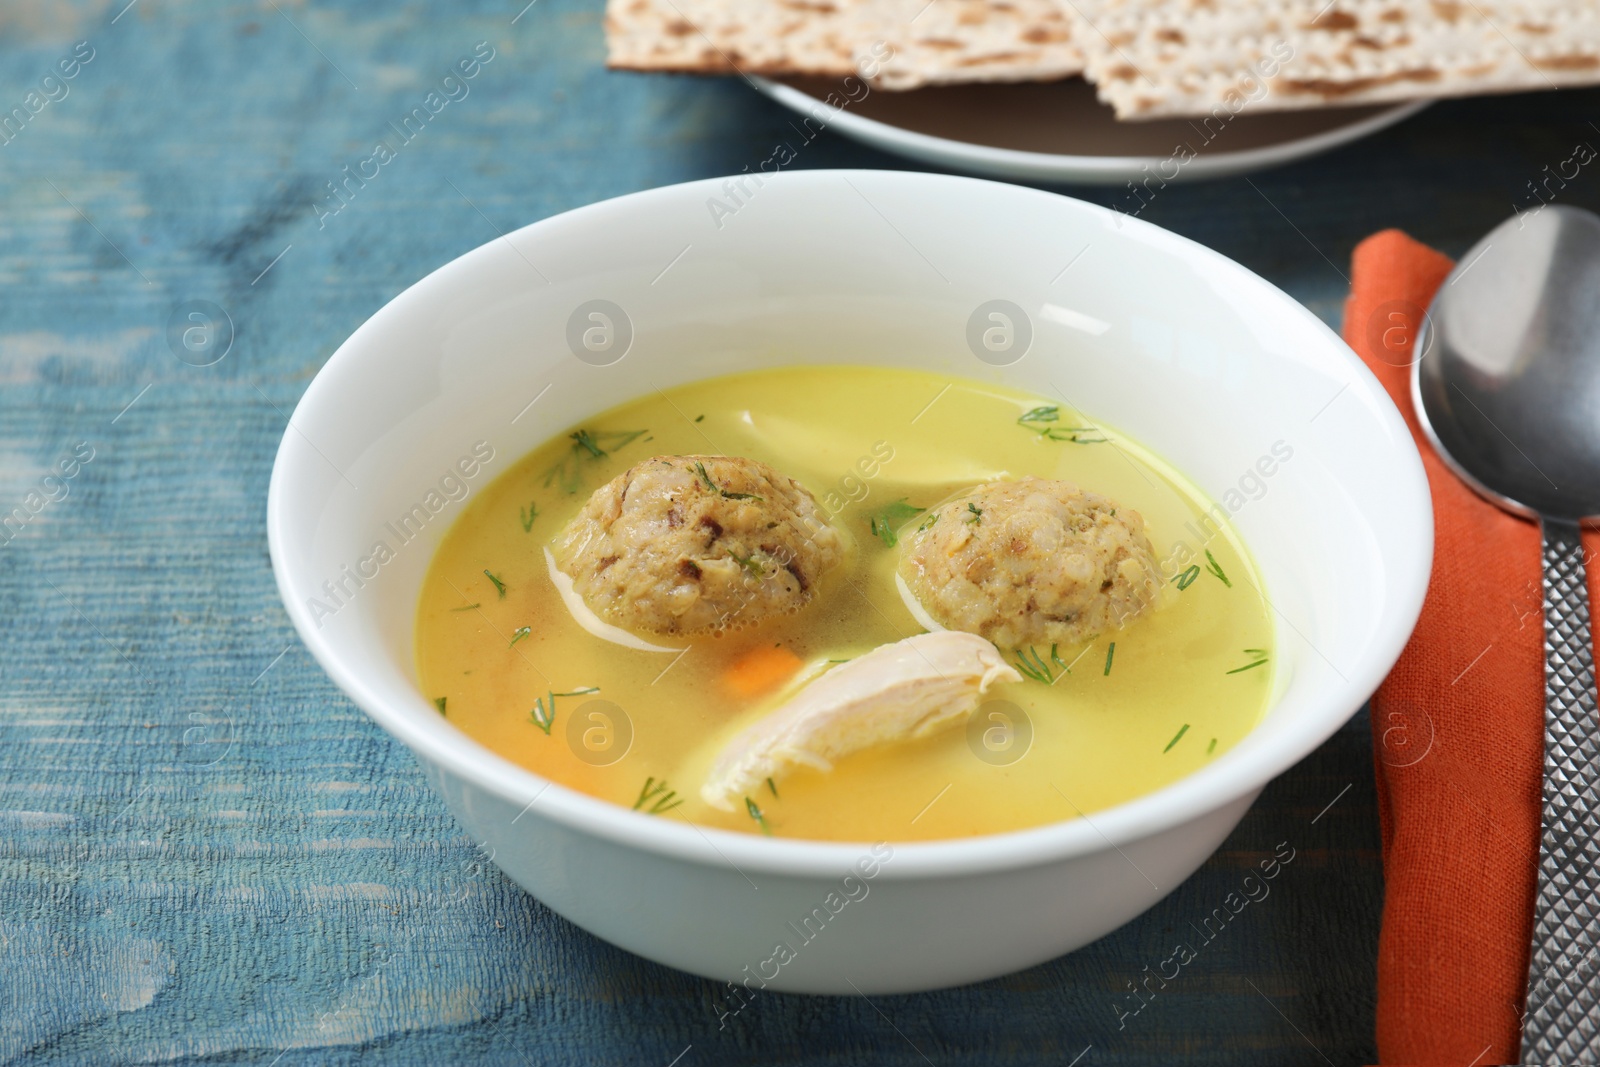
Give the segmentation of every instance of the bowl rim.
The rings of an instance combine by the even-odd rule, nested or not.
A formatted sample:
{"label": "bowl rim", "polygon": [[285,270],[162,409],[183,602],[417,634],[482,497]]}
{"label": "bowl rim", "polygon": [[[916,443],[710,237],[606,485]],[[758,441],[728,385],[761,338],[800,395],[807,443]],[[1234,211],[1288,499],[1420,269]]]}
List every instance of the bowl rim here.
{"label": "bowl rim", "polygon": [[[1000,833],[930,841],[890,842],[895,860],[878,873],[894,880],[962,876],[1050,864],[1114,848],[1132,863],[1121,846],[1183,825],[1256,792],[1321,745],[1358,711],[1397,660],[1420,614],[1431,571],[1433,547],[1431,498],[1420,455],[1401,415],[1382,385],[1343,340],[1299,302],[1225,255],[1141,219],[1123,216],[1119,222],[1156,250],[1223,275],[1242,272],[1323,340],[1324,357],[1343,362],[1350,376],[1346,391],[1358,395],[1399,446],[1388,471],[1406,489],[1412,515],[1389,513],[1385,525],[1392,531],[1410,528],[1416,566],[1390,583],[1363,662],[1339,686],[1317,694],[1303,716],[1308,725],[1250,750],[1237,745],[1219,759],[1159,789],[1088,815]],[[286,454],[296,446],[296,426],[314,425],[333,385],[329,371],[364,358],[363,338],[399,308],[460,284],[456,276],[493,264],[489,251],[501,238],[495,238],[440,266],[384,303],[334,351],[298,401],[276,455],[268,491],[266,523],[271,561],[280,596],[302,642],[336,685],[382,728],[408,746],[421,762],[448,772],[521,810],[512,822],[531,812],[581,834],[696,865],[727,866],[739,872],[835,879],[865,855],[872,843],[773,838],[652,817],[561,785],[506,759],[425,710],[421,693],[410,707],[388,701],[335,652],[294,594],[285,548],[293,486],[288,483]],[[830,169],[776,173],[766,180],[798,185],[846,178],[941,185],[954,197],[973,192],[1042,199],[1097,213],[1110,210],[1060,194],[983,179],[920,172]],[[503,236],[525,238],[552,224],[600,223],[621,208],[687,196],[697,201],[728,179],[717,177],[638,191],[558,213]]]}

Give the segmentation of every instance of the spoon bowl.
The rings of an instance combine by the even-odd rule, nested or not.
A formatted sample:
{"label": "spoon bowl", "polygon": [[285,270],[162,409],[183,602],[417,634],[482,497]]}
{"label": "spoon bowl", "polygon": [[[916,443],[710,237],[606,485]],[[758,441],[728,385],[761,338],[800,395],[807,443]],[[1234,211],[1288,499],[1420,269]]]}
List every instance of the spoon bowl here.
{"label": "spoon bowl", "polygon": [[1600,516],[1600,215],[1565,206],[1549,206],[1505,221],[1475,245],[1445,283],[1419,333],[1413,379],[1417,412],[1435,448],[1470,485],[1499,505],[1519,514],[1577,521]]}

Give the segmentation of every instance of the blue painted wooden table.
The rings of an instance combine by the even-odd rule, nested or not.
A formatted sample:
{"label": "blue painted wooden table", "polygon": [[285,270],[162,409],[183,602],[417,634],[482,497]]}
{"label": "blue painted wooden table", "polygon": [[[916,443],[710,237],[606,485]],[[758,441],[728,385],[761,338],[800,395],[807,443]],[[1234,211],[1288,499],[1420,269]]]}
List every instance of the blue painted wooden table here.
{"label": "blue painted wooden table", "polygon": [[[1362,717],[1270,788],[1218,855],[1150,914],[1071,957],[971,988],[869,1001],[769,995],[719,1030],[717,986],[631,957],[565,924],[484,865],[401,749],[341,697],[295,641],[271,582],[262,520],[270,464],[288,412],[331,350],[373,311],[420,275],[500,232],[596,199],[755,165],[786,135],[786,115],[738,82],[604,73],[598,0],[353,1],[12,0],[0,23],[0,427],[0,604],[0,1061],[36,1063],[830,1063],[1358,1063],[1372,1057],[1373,965],[1381,895],[1370,744]],[[1600,142],[1595,92],[1448,103],[1361,145],[1270,174],[1163,190],[1143,215],[1242,260],[1336,323],[1349,250],[1365,232],[1397,224],[1455,254],[1543,185],[1568,203],[1600,204],[1594,174],[1547,181],[1579,142]],[[1126,1000],[1128,991],[1280,841],[1296,852],[1282,876],[1152,1000]],[[196,300],[224,308],[234,329],[227,354],[182,345],[183,312]],[[905,165],[826,134],[801,153],[794,167]],[[396,132],[433,91],[426,121]],[[471,79],[445,82],[463,59],[478,66]],[[379,138],[399,148],[370,164]]]}

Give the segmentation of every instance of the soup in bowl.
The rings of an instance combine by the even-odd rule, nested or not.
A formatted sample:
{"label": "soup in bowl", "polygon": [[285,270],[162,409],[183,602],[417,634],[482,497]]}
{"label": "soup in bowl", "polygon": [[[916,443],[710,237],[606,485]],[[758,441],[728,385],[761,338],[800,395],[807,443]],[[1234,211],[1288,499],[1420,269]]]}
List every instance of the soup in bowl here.
{"label": "soup in bowl", "polygon": [[1426,486],[1409,434],[1382,390],[1334,335],[1291,299],[1226,259],[1154,227],[1063,197],[984,182],[909,173],[817,172],[657,189],[548,219],[467,254],[396,297],[339,349],[302,398],[274,468],[268,527],[280,590],[303,639],[341,688],[416,754],[454,814],[507,874],[572,922],[651,959],[753,988],[822,992],[910,991],[990,977],[1070,951],[1140,913],[1205,861],[1269,779],[1303,757],[1359,708],[1397,656],[1422,604],[1432,541]]}

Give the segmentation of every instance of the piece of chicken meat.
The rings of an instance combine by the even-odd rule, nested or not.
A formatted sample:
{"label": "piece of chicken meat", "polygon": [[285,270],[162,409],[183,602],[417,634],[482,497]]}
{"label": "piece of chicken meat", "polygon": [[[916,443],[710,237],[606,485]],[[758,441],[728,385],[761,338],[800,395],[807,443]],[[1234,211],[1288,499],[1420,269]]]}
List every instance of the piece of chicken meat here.
{"label": "piece of chicken meat", "polygon": [[838,759],[865,748],[927,737],[973,712],[983,694],[996,682],[1021,682],[1021,675],[1003,660],[991,642],[964,632],[943,631],[918,635],[880,647],[821,676],[781,706],[736,736],[718,755],[700,795],[711,806],[728,812],[769,778],[776,780],[802,764],[827,773]]}

